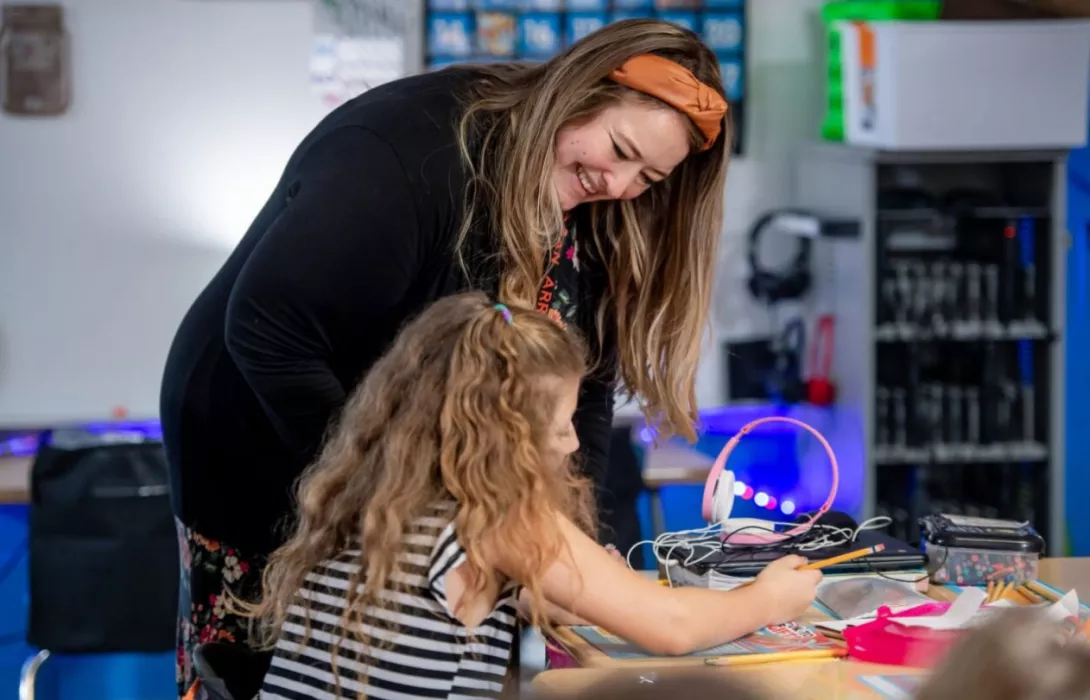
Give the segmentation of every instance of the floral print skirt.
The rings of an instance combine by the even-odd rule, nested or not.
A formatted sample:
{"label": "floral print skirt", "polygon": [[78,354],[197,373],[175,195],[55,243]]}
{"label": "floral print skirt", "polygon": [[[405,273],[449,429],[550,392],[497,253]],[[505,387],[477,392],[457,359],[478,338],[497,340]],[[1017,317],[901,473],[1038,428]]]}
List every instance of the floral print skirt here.
{"label": "floral print skirt", "polygon": [[241,550],[203,536],[176,520],[181,560],[180,575],[176,676],[179,698],[183,698],[194,682],[193,651],[200,644],[211,642],[244,644],[248,642],[249,620],[228,612],[226,605],[228,592],[244,600],[254,600],[259,595],[264,557],[250,556]]}

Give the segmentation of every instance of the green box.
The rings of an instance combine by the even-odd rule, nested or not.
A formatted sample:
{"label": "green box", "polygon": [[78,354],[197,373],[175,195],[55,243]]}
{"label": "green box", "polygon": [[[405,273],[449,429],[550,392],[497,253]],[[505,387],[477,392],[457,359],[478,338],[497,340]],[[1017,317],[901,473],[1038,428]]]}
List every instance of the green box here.
{"label": "green box", "polygon": [[822,126],[822,138],[831,141],[843,141],[845,132],[841,55],[841,36],[834,24],[839,21],[930,21],[938,19],[941,11],[941,0],[832,0],[823,6],[821,13],[826,35],[827,97],[826,113]]}

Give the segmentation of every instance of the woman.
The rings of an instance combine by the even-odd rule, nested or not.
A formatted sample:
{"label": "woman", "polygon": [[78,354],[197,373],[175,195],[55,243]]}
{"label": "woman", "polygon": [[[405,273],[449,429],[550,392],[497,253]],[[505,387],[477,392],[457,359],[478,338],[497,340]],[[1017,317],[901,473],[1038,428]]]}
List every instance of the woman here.
{"label": "woman", "polygon": [[575,422],[587,471],[601,487],[606,464],[615,387],[618,380],[666,430],[692,437],[696,408],[694,384],[721,224],[725,174],[731,137],[717,60],[692,32],[656,20],[632,20],[607,26],[543,65],[500,64],[456,68],[400,80],[371,90],[328,115],[297,148],[274,192],[238,246],[184,318],[167,362],[161,408],[184,562],[178,672],[182,688],[191,680],[190,652],[197,641],[244,639],[246,625],[223,610],[223,592],[253,593],[265,556],[282,542],[292,483],[316,454],[328,424],[358,380],[386,349],[402,325],[432,301],[466,289],[482,290],[512,304],[530,305],[587,337],[596,370],[582,388]]}

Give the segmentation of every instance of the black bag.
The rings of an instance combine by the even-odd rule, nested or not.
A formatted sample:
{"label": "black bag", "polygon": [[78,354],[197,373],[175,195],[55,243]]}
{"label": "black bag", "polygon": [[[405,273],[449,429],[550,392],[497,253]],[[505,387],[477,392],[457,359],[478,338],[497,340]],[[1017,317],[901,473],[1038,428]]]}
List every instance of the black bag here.
{"label": "black bag", "polygon": [[37,647],[60,653],[157,652],[174,649],[179,575],[178,543],[169,498],[169,481],[162,443],[146,441],[112,445],[86,435],[79,441],[46,434],[32,467],[29,519],[30,614],[27,641]]}
{"label": "black bag", "polygon": [[197,680],[191,693],[186,695],[186,700],[248,700],[257,698],[272,659],[272,652],[257,651],[237,644],[207,643],[199,646],[194,650],[193,659]]}

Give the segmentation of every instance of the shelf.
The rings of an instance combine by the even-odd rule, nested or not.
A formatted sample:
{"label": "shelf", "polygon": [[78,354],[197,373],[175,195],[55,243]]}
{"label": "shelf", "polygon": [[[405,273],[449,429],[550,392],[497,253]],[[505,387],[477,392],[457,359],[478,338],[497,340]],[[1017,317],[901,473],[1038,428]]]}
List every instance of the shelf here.
{"label": "shelf", "polygon": [[1048,449],[1045,444],[1035,443],[1012,443],[988,445],[945,445],[939,444],[926,447],[877,446],[874,452],[874,461],[876,465],[938,464],[969,464],[1023,462],[1042,462],[1048,459]]}
{"label": "shelf", "polygon": [[1039,340],[1054,338],[1056,334],[1039,321],[1032,320],[1014,322],[1004,325],[997,322],[956,322],[943,326],[923,327],[911,324],[881,324],[874,331],[875,342],[884,343],[935,341],[946,341],[965,342]]}
{"label": "shelf", "polygon": [[1016,207],[982,206],[949,212],[933,208],[886,208],[877,210],[876,215],[879,223],[937,223],[961,218],[994,219],[1049,218],[1051,214],[1049,209],[1041,207]]}
{"label": "shelf", "polygon": [[841,142],[811,141],[803,146],[802,151],[809,158],[873,165],[889,165],[964,164],[968,165],[985,164],[1030,163],[1061,160],[1067,157],[1068,150],[1058,149],[1006,150],[999,148],[982,151],[948,150],[912,150],[894,151],[854,145]]}
{"label": "shelf", "polygon": [[944,501],[1007,518],[1030,519],[1048,542],[1050,554],[1061,551],[1064,531],[1064,397],[1066,284],[1063,175],[1064,153],[1052,150],[967,152],[894,152],[834,144],[811,144],[803,149],[796,171],[796,207],[862,221],[864,234],[857,245],[826,246],[822,310],[837,317],[837,348],[830,374],[836,378],[841,406],[861,415],[865,439],[883,442],[864,446],[864,517],[880,511],[904,513],[898,536],[911,542],[918,536],[914,522]]}

